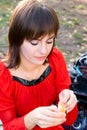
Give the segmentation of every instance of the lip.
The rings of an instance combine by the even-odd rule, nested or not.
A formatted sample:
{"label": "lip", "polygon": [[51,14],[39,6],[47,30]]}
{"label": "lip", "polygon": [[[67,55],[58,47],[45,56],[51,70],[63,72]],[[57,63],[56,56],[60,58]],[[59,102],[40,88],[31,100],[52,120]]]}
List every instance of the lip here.
{"label": "lip", "polygon": [[46,56],[41,56],[39,57],[35,57],[39,60],[45,60],[46,58]]}

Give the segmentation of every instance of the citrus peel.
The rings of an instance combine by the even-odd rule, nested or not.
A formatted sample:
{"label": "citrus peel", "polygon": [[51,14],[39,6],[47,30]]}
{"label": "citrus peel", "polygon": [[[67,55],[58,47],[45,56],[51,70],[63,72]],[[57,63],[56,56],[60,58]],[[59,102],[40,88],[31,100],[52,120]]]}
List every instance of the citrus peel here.
{"label": "citrus peel", "polygon": [[65,112],[65,107],[64,103],[60,102],[58,104],[58,110],[61,112]]}

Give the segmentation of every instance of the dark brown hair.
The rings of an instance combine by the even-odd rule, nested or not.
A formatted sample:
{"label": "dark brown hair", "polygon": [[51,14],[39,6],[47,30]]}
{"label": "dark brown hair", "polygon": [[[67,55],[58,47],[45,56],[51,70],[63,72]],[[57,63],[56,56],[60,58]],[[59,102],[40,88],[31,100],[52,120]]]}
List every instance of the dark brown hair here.
{"label": "dark brown hair", "polygon": [[54,33],[56,37],[59,26],[59,23],[57,15],[53,9],[54,8],[52,8],[44,3],[40,2],[37,0],[24,0],[19,4],[18,5],[13,12],[13,14],[11,18],[9,30],[8,36],[9,44],[9,64],[8,68],[17,67],[20,65],[20,47],[25,39],[30,40],[36,38],[38,38],[42,36],[47,34],[51,34]]}

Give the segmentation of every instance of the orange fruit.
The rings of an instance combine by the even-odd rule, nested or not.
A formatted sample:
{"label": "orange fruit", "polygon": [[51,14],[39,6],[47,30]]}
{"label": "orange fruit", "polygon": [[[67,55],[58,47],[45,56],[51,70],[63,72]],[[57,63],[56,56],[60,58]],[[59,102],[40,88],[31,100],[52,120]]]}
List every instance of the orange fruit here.
{"label": "orange fruit", "polygon": [[64,103],[60,102],[58,104],[58,110],[61,112],[65,112],[65,107]]}

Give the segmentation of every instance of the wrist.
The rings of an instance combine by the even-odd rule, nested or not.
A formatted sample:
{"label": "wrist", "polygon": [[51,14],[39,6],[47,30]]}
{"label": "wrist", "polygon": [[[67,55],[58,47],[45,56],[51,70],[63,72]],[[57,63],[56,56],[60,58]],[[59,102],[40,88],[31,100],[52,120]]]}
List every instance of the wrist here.
{"label": "wrist", "polygon": [[24,120],[25,126],[27,129],[28,130],[29,130],[33,129],[36,125],[33,118],[31,111],[30,114],[29,112],[26,116],[25,114]]}

